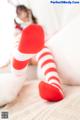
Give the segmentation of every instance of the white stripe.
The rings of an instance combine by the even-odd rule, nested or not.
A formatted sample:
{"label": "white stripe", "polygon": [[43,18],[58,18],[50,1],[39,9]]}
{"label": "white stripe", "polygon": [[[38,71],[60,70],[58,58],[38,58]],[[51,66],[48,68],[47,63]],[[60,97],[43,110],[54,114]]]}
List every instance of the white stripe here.
{"label": "white stripe", "polygon": [[16,49],[13,51],[13,55],[16,60],[23,61],[27,60],[33,57],[34,56],[36,55],[34,54],[26,54],[22,53]]}
{"label": "white stripe", "polygon": [[39,52],[38,52],[36,56],[36,60],[38,60],[41,55],[47,52],[48,52],[52,53],[51,52],[48,48],[44,48]]}
{"label": "white stripe", "polygon": [[46,64],[42,67],[42,68],[44,72],[48,69],[51,68],[55,68],[56,70],[56,65],[54,63],[50,63],[50,62]]}
{"label": "white stripe", "polygon": [[48,72],[46,75],[46,79],[47,81],[50,77],[54,77],[53,76],[58,78],[59,79],[60,79],[57,72]]}
{"label": "white stripe", "polygon": [[56,80],[53,79],[48,81],[50,85],[51,84],[53,83],[54,85],[54,83],[60,86],[62,85]]}
{"label": "white stripe", "polygon": [[58,87],[59,92],[64,96],[63,92],[62,91],[57,85],[51,84],[49,84],[56,87],[57,89]]}
{"label": "white stripe", "polygon": [[14,68],[13,67],[12,65],[11,67],[11,72],[16,75],[22,75],[26,74],[27,69],[28,65],[25,65],[27,66],[22,69],[18,70]]}
{"label": "white stripe", "polygon": [[41,66],[45,61],[50,59],[53,60],[53,56],[50,55],[46,55],[44,56],[38,61],[38,65]]}

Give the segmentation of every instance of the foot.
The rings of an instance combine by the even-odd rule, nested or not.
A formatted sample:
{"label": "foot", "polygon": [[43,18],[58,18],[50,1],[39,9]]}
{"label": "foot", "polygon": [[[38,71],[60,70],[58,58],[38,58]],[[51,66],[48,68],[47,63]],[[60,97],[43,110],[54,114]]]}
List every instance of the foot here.
{"label": "foot", "polygon": [[62,90],[60,86],[54,84],[50,84],[43,81],[41,81],[39,85],[39,90],[40,96],[44,99],[48,101],[59,101],[63,99],[64,97],[63,91]]}

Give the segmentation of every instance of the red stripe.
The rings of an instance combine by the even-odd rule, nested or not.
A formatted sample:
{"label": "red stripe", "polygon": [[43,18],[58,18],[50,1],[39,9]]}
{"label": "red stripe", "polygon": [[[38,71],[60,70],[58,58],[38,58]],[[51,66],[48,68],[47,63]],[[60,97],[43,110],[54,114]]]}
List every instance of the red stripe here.
{"label": "red stripe", "polygon": [[63,90],[62,89],[58,84],[54,83],[50,83],[54,85],[55,85],[59,88],[60,88],[63,93]]}
{"label": "red stripe", "polygon": [[16,24],[15,28],[21,30],[22,32],[23,29],[20,25]]}
{"label": "red stripe", "polygon": [[57,72],[57,69],[52,67],[53,68],[50,68],[45,71],[45,75],[50,72]]}
{"label": "red stripe", "polygon": [[60,86],[61,85],[59,85],[55,83],[50,83],[54,85],[55,85],[60,89],[62,90]]}
{"label": "red stripe", "polygon": [[60,84],[60,82],[59,78],[58,78],[54,76],[51,77],[47,80],[53,80],[51,79],[55,80],[54,79],[58,81]]}
{"label": "red stripe", "polygon": [[46,53],[42,53],[42,55],[37,59],[39,60],[43,57],[47,55],[51,55],[51,56],[53,55],[49,52],[44,52]]}
{"label": "red stripe", "polygon": [[29,60],[23,61],[19,61],[15,59],[13,59],[13,68],[17,69],[15,70],[23,69],[29,62]]}
{"label": "red stripe", "polygon": [[41,67],[42,67],[46,64],[51,63],[55,63],[55,61],[51,59],[50,59],[46,60],[46,61],[42,63]]}

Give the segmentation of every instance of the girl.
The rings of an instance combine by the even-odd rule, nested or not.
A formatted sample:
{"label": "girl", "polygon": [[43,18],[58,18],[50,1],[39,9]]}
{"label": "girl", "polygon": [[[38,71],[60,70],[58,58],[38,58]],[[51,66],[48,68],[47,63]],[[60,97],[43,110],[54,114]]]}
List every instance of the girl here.
{"label": "girl", "polygon": [[[25,6],[23,5],[18,5],[16,8],[16,13],[17,17],[14,19],[15,27],[15,34],[16,40],[15,47],[17,47],[21,36],[21,34],[24,28],[31,24],[32,23],[37,24],[37,20],[35,16],[33,15],[32,11]],[[29,64],[32,65],[36,65],[37,63],[35,59],[36,58],[33,58],[31,59]]]}
{"label": "girl", "polygon": [[[43,26],[38,25],[37,22],[37,21],[33,14],[31,10],[27,8],[23,5],[18,5],[16,8],[17,17],[16,17],[14,21],[15,21],[16,27],[15,25],[16,31],[15,36],[21,35],[18,43],[19,43],[16,50],[14,50],[13,58],[12,59],[11,64],[11,68],[12,74],[9,74],[8,77],[6,75],[2,76],[2,80],[0,86],[1,84],[2,89],[0,94],[1,98],[0,99],[0,104],[2,101],[2,105],[6,104],[14,100],[19,93],[21,89],[24,85],[24,83],[26,80],[27,75],[26,72],[29,62],[30,62],[33,64],[37,63],[37,67],[38,65],[41,70],[41,74],[42,72],[44,75],[44,79],[40,81],[39,86],[39,93],[42,98],[48,101],[58,101],[63,99],[64,97],[63,91],[61,87],[61,83],[58,74],[55,61],[53,56],[51,52],[47,46],[46,47],[44,43],[45,39],[44,31],[42,27]],[[34,56],[36,57],[36,60],[34,62],[32,61]],[[5,91],[3,96],[2,90],[6,90]],[[5,84],[7,89],[7,90],[2,88],[6,88],[5,87]],[[6,83],[6,84],[3,83],[7,82]]]}
{"label": "girl", "polygon": [[[17,14],[17,16],[14,21],[15,21],[16,27],[15,28],[16,28],[16,35],[20,34],[22,32],[21,41],[20,44],[19,44],[18,49],[20,47],[21,50],[23,51],[21,54],[21,51],[19,51],[17,52],[17,56],[16,55],[14,56],[13,68],[15,69],[15,71],[17,70],[17,72],[19,73],[19,70],[18,69],[20,69],[20,71],[24,71],[24,69],[26,68],[29,61],[33,64],[37,63],[39,67],[42,70],[42,73],[44,74],[45,77],[44,80],[40,82],[40,84],[39,84],[39,92],[41,97],[44,99],[48,100],[48,101],[57,101],[60,100],[64,98],[63,92],[61,86],[60,80],[57,72],[57,69],[56,69],[56,64],[53,58],[51,51],[48,49],[48,47],[46,47],[44,44],[43,48],[41,48],[39,52],[37,52],[37,54],[36,54],[36,60],[34,59],[34,61],[33,61],[33,56],[35,52],[34,52],[34,49],[37,50],[38,46],[36,45],[36,48],[34,48],[35,44],[33,43],[33,41],[31,41],[31,39],[30,39],[30,43],[29,43],[28,37],[31,38],[30,36],[34,36],[34,37],[32,37],[32,39],[34,38],[36,41],[35,36],[37,36],[38,35],[38,31],[36,32],[36,35],[34,36],[36,28],[33,29],[33,32],[29,32],[29,36],[28,33],[26,33],[25,31],[29,30],[29,28],[31,28],[31,26],[36,26],[36,27],[39,27],[38,25],[36,26],[37,23],[37,19],[34,16],[32,12],[32,11],[23,5],[19,5],[16,7],[16,14]],[[25,52],[28,51],[28,53],[26,53],[26,57],[28,57],[29,56],[30,58],[26,58],[25,60],[23,53],[25,53]],[[34,42],[38,42],[39,41],[39,43],[42,43],[39,41],[39,38],[40,38],[40,34],[39,37],[37,38],[37,41]],[[28,51],[28,48],[29,50],[33,50],[33,51]],[[42,27],[40,26],[40,29],[42,29]],[[41,33],[42,36],[43,32]],[[21,73],[23,75],[24,72],[23,73]],[[25,48],[25,50],[23,50]],[[29,54],[31,55],[29,56]],[[32,57],[30,57],[32,55]],[[30,61],[30,59],[32,60]],[[20,65],[22,66],[20,67]],[[30,46],[27,46],[30,45]],[[30,26],[30,25],[32,25]],[[31,48],[31,47],[33,47]],[[25,50],[27,50],[25,51]],[[33,55],[32,54],[33,53]],[[22,59],[24,59],[22,60]],[[37,60],[37,62],[36,61]],[[31,30],[31,29],[30,29]],[[42,30],[43,31],[43,30]],[[34,34],[33,33],[34,33]],[[28,36],[27,35],[28,35]],[[19,56],[20,56],[20,57]],[[19,58],[18,58],[19,57]]]}
{"label": "girl", "polygon": [[[18,5],[16,8],[16,14],[17,16],[14,20],[15,26],[15,30],[14,34],[16,42],[15,40],[14,43],[14,47],[17,47],[19,43],[20,39],[23,29],[32,23],[33,23],[37,24],[37,20],[35,16],[33,15],[32,11],[25,6],[23,5]],[[8,61],[7,64],[6,64],[1,67],[0,67],[2,71],[6,71],[4,70],[10,65],[10,61]],[[29,65],[36,65],[37,63],[35,59],[36,58],[32,58],[29,63]]]}

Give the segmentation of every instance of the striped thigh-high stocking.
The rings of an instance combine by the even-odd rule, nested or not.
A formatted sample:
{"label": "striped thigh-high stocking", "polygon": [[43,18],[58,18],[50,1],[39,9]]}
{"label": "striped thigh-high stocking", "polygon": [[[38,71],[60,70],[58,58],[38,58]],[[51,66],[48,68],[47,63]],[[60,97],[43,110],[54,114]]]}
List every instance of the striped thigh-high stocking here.
{"label": "striped thigh-high stocking", "polygon": [[37,54],[36,59],[37,59],[39,68],[43,70],[41,70],[45,76],[45,79],[40,82],[39,85],[39,90],[40,96],[44,99],[48,100],[49,101],[58,101],[64,98],[64,96],[61,86],[61,84],[58,74],[55,61],[54,60],[53,56],[51,52],[48,48],[49,47],[45,47]]}
{"label": "striped thigh-high stocking", "polygon": [[44,44],[44,32],[41,26],[33,24],[29,26],[23,30],[20,42],[18,47],[17,50],[14,51],[12,62],[11,67],[12,65],[12,74],[13,72],[15,77],[16,76],[18,80],[20,80],[18,85],[17,85],[18,87],[20,83],[20,86],[26,78],[27,75],[26,74],[27,67],[30,59],[35,55],[43,48]]}

